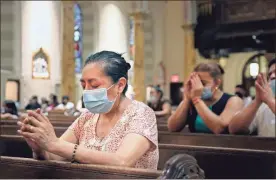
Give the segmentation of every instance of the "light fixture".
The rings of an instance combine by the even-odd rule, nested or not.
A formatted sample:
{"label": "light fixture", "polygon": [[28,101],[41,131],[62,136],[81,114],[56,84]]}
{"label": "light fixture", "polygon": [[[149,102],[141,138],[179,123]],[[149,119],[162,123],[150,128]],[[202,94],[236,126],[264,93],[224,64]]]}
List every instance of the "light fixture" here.
{"label": "light fixture", "polygon": [[250,76],[254,77],[255,78],[259,73],[259,64],[257,63],[251,63],[250,66]]}

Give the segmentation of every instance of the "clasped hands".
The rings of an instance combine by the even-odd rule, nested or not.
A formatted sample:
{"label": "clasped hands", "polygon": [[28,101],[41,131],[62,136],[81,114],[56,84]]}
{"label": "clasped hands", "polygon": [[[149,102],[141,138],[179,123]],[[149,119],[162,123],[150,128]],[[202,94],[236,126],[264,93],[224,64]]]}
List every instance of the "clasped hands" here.
{"label": "clasped hands", "polygon": [[28,144],[32,149],[35,152],[40,152],[44,150],[49,151],[50,148],[53,144],[54,143],[58,142],[58,139],[56,135],[53,127],[48,118],[41,113],[39,108],[35,111],[28,111],[28,114],[24,120],[17,123],[20,127],[18,131],[19,134],[22,135]]}
{"label": "clasped hands", "polygon": [[184,86],[183,97],[187,100],[189,101],[196,97],[201,97],[203,90],[204,87],[197,73],[193,72],[189,77],[187,81],[185,82]]}
{"label": "clasped hands", "polygon": [[258,103],[262,103],[263,102],[267,104],[268,104],[269,101],[274,99],[275,98],[271,88],[270,87],[269,83],[268,83],[266,75],[264,73],[260,73],[257,77],[256,82],[255,80],[256,96],[255,98]]}

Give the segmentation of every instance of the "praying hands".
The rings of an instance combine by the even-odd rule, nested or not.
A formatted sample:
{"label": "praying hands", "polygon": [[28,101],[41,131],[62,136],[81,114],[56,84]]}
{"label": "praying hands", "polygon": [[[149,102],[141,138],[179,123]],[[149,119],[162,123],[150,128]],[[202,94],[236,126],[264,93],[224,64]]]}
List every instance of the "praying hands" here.
{"label": "praying hands", "polygon": [[18,121],[18,126],[19,124],[20,128],[17,132],[24,137],[28,144],[32,149],[35,152],[39,152],[44,150],[48,151],[52,144],[58,141],[59,140],[56,135],[53,127],[48,118],[41,114],[40,109],[39,109],[35,111],[28,111],[28,115],[23,121],[23,122]]}

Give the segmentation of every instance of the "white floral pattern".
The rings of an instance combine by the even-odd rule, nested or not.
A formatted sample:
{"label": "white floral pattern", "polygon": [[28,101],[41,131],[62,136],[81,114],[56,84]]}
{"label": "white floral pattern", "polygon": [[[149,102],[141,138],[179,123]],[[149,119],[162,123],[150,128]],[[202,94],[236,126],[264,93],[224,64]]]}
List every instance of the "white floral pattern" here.
{"label": "white floral pattern", "polygon": [[155,114],[154,114],[153,110],[143,103],[134,100],[131,105],[127,107],[121,118],[115,125],[109,134],[105,137],[101,139],[96,136],[96,124],[100,114],[93,114],[88,111],[86,111],[68,128],[74,131],[76,137],[78,138],[79,144],[91,149],[113,153],[117,151],[125,136],[130,133],[135,133],[143,136],[147,138],[152,144],[152,148],[147,152],[136,162],[135,167],[138,168],[153,169],[157,169],[158,161],[159,157],[158,144],[158,134]]}

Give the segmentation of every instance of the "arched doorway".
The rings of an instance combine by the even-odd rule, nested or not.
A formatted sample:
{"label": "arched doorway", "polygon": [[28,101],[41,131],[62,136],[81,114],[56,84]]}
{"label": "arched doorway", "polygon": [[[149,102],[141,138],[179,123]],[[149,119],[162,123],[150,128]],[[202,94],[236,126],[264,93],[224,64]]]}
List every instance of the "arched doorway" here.
{"label": "arched doorway", "polygon": [[242,81],[247,91],[248,95],[255,97],[255,81],[258,74],[262,72],[267,72],[267,66],[269,61],[268,61],[263,53],[259,53],[249,58],[249,59],[244,66],[242,73]]}

